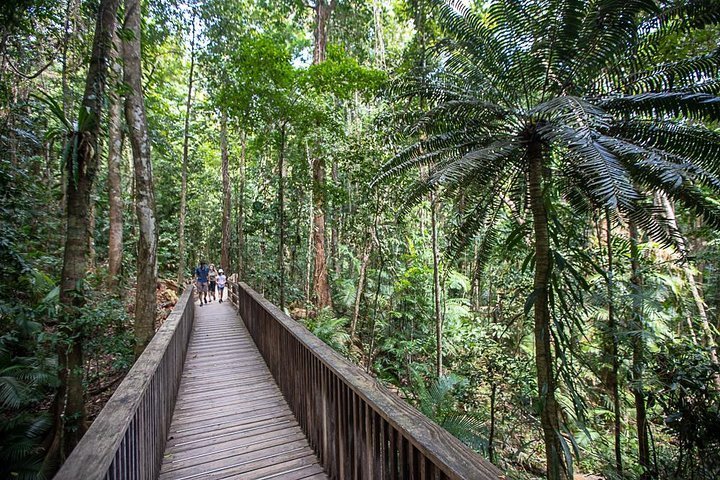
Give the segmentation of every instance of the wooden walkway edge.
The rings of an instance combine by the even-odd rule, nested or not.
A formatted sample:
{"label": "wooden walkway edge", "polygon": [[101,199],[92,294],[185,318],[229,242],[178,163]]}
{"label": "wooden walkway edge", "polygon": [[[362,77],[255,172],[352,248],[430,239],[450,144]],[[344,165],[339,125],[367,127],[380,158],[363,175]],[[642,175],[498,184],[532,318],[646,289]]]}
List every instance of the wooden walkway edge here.
{"label": "wooden walkway edge", "polygon": [[327,479],[325,474],[242,321],[229,302],[221,304],[214,302],[195,308],[195,321],[160,473],[159,480],[219,479],[240,478],[244,480],[276,479],[280,480]]}

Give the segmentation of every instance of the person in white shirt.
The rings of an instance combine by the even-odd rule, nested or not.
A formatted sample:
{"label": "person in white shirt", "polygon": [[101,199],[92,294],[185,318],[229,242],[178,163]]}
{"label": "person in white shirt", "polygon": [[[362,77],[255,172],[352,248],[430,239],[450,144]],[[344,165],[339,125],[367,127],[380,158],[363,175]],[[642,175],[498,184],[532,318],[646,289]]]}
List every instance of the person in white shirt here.
{"label": "person in white shirt", "polygon": [[222,303],[223,301],[223,295],[224,289],[226,282],[226,277],[222,268],[221,267],[218,271],[218,275],[216,280],[217,288],[219,295],[219,302]]}

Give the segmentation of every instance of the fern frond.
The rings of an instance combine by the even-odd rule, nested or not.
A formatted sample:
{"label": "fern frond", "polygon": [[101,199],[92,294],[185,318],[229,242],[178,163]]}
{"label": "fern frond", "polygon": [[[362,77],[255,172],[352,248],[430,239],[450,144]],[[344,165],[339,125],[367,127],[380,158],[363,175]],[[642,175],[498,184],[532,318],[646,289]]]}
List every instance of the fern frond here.
{"label": "fern frond", "polygon": [[658,93],[646,93],[605,99],[599,102],[599,106],[609,111],[613,111],[620,115],[632,114],[637,117],[651,117],[656,118],[666,116],[683,117],[701,121],[715,121],[720,120],[720,97],[704,93],[660,92]]}
{"label": "fern frond", "polygon": [[675,2],[668,7],[658,10],[654,14],[647,16],[639,26],[638,30],[642,37],[642,44],[650,49],[659,44],[662,39],[679,32],[688,32],[695,29],[701,29],[720,22],[720,4],[714,0],[686,0]]}
{"label": "fern frond", "polygon": [[648,92],[660,92],[664,90],[681,91],[687,88],[693,88],[702,82],[717,78],[720,67],[720,48],[712,53],[654,66],[647,70],[634,71],[629,75],[621,76],[616,85],[616,91],[621,91],[627,94],[638,94]]}
{"label": "fern frond", "polygon": [[478,183],[485,183],[494,178],[494,174],[505,160],[518,152],[521,147],[516,139],[494,141],[487,146],[471,150],[458,159],[450,162],[442,168],[437,168],[429,178],[430,185],[454,185],[461,184],[471,177]]}
{"label": "fern frond", "polygon": [[593,133],[588,130],[578,130],[565,126],[549,127],[543,129],[543,135],[551,141],[557,143],[568,151],[569,156],[567,165],[569,169],[569,174],[584,178],[587,189],[586,194],[593,199],[595,203],[613,209],[621,207],[630,209],[634,202],[641,198],[634,188],[628,171],[613,152],[597,141],[597,134]]}
{"label": "fern frond", "polygon": [[720,172],[720,133],[712,131],[701,125],[692,125],[676,122],[664,121],[634,120],[615,124],[609,131],[609,135],[618,137],[646,148],[652,148],[685,158],[701,166],[708,171],[716,175]]}

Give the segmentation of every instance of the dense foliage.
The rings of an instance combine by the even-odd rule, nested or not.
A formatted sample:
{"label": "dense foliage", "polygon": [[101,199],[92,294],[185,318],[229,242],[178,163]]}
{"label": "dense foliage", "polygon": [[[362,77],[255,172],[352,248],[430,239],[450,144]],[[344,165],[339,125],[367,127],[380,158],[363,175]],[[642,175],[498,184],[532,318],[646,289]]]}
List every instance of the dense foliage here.
{"label": "dense foliage", "polygon": [[[720,333],[720,4],[710,0],[378,1],[319,1],[163,0],[143,5],[142,46],[143,89],[152,149],[159,279],[188,278],[198,260],[223,261],[223,224],[229,225],[226,273],[238,275],[307,326],[316,335],[387,384],[432,419],[516,478],[594,474],[607,478],[717,478],[720,474],[720,371],[715,350]],[[111,132],[103,123],[102,158],[91,199],[88,275],[76,289],[86,301],[68,325],[59,303],[66,219],[68,131],[77,125],[98,7],[97,0],[22,0],[0,6],[0,433],[0,477],[37,478],[57,468],[46,457],[53,428],[53,399],[62,386],[57,347],[81,344],[84,353],[83,384],[91,418],[132,363],[138,225],[130,143],[123,124],[120,168],[123,247],[119,274],[109,274],[112,192],[107,158]],[[313,233],[320,208],[324,216],[326,265],[332,302],[319,304],[315,290],[317,246]],[[317,61],[317,10],[330,5],[323,61]],[[128,86],[109,74],[107,107],[128,94]],[[223,192],[223,165],[230,187]]]}

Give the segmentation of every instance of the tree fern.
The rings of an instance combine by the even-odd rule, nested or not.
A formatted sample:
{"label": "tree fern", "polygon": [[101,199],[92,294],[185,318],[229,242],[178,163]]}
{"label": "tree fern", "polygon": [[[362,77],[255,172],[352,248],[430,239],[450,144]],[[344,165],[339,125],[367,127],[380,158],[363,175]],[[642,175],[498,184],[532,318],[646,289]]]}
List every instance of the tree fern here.
{"label": "tree fern", "polygon": [[[577,276],[565,269],[566,280],[551,275],[562,245],[551,245],[561,237],[552,231],[562,227],[547,219],[557,192],[583,212],[593,208],[608,209],[614,217],[633,221],[658,242],[680,246],[679,235],[653,206],[646,192],[659,191],[691,208],[711,225],[720,225],[720,136],[704,123],[720,120],[720,53],[716,52],[657,65],[654,61],[659,41],[679,33],[720,23],[720,2],[712,0],[681,0],[669,2],[646,0],[497,0],[470,6],[459,0],[438,2],[435,17],[445,34],[433,48],[432,70],[412,73],[399,80],[389,91],[407,105],[426,105],[425,111],[403,113],[410,122],[402,128],[407,136],[417,139],[381,168],[376,181],[398,176],[422,165],[431,167],[424,189],[434,189],[453,197],[458,191],[469,192],[452,247],[463,248],[477,235],[496,234],[489,223],[506,204],[497,198],[505,195],[532,214],[535,251],[532,262],[538,268],[527,304],[534,309],[536,339],[544,341],[572,316],[573,292],[563,292],[562,282]],[[560,409],[553,395],[556,387],[553,366],[543,366],[552,356],[549,344],[536,344],[539,391],[549,479],[571,475],[561,443]]]}

